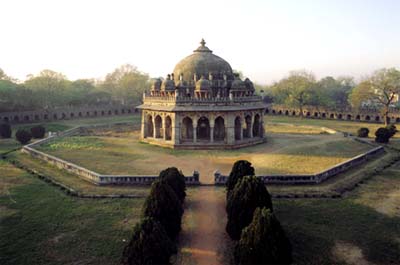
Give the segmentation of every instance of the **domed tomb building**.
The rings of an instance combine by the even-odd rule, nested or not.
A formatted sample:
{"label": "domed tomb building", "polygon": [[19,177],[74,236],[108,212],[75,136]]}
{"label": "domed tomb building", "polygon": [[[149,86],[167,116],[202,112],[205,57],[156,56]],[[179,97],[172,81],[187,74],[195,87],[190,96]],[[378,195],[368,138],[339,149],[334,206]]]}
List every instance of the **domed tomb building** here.
{"label": "domed tomb building", "polygon": [[212,53],[202,40],[199,47],[190,55],[179,62],[176,66],[172,74],[168,74],[164,80],[158,79],[153,80],[150,91],[143,94],[143,104],[139,106],[142,114],[141,133],[141,140],[153,144],[175,148],[188,149],[214,149],[237,148],[264,142],[264,135],[263,116],[265,107],[260,96],[256,96],[253,83],[247,78],[243,80],[233,73],[231,66],[228,62]]}

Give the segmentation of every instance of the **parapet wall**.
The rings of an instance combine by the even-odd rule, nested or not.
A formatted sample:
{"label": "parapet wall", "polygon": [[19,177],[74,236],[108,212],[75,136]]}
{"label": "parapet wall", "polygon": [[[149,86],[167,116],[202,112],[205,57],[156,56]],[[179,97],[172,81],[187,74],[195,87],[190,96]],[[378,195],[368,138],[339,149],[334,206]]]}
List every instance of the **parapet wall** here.
{"label": "parapet wall", "polygon": [[[319,173],[314,174],[294,175],[263,175],[259,176],[265,184],[285,184],[289,185],[298,184],[317,184],[322,182],[330,178],[346,171],[354,167],[364,163],[376,156],[385,152],[384,148],[381,146],[372,149],[364,153],[350,159],[342,163],[336,165],[330,168]],[[215,172],[214,176],[216,185],[223,185],[226,183],[228,176],[221,175],[219,172]]]}
{"label": "parapet wall", "polygon": [[87,118],[102,117],[112,116],[127,115],[134,113],[139,111],[134,107],[130,106],[116,105],[106,105],[108,106],[90,107],[64,108],[47,110],[21,111],[23,112],[4,112],[0,113],[0,122],[19,123],[46,122],[60,120],[66,120]]}
{"label": "parapet wall", "polygon": [[[79,134],[81,130],[92,126],[87,127],[77,127],[66,131],[57,135],[52,136],[25,146],[22,148],[22,152],[26,153],[34,157],[42,160],[61,169],[63,169],[69,172],[77,175],[83,179],[97,185],[149,185],[153,182],[158,179],[158,176],[144,175],[103,175],[59,158],[34,149],[38,146],[56,139],[59,137],[70,136],[75,134]],[[195,170],[192,176],[185,176],[186,184],[189,185],[196,185],[200,184],[199,179],[199,173]]]}

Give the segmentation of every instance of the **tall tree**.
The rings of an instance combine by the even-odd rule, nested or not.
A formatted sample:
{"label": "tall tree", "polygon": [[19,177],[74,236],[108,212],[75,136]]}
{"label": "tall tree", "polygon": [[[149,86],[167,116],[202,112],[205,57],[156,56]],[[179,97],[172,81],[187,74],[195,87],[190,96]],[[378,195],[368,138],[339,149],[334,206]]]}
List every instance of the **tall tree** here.
{"label": "tall tree", "polygon": [[128,245],[124,249],[121,263],[125,265],[147,265],[170,264],[170,256],[177,252],[174,242],[169,238],[163,226],[157,221],[151,218],[145,218],[135,226],[132,237]]}
{"label": "tall tree", "polygon": [[336,79],[330,76],[328,76],[318,81],[318,87],[322,95],[319,104],[326,107],[341,111],[349,107],[349,102],[348,98],[351,91],[355,85],[352,77],[340,77]]}
{"label": "tall tree", "polygon": [[283,79],[279,82],[274,85],[275,89],[274,90],[274,95],[287,105],[299,108],[300,112],[300,116],[303,116],[303,109],[306,105],[315,103],[316,89],[316,81],[315,77],[312,73],[305,71],[293,71],[289,73],[289,77]]}
{"label": "tall tree", "polygon": [[147,198],[143,206],[143,211],[144,217],[149,217],[153,218],[161,223],[165,229],[168,235],[171,239],[175,239],[179,232],[181,228],[181,218],[183,214],[183,210],[181,202],[177,196],[172,188],[165,182],[158,180],[152,184],[149,196]]}
{"label": "tall tree", "polygon": [[275,215],[268,208],[256,208],[252,221],[243,231],[239,242],[236,246],[234,252],[235,261],[237,265],[254,264],[291,264],[292,260],[291,245],[285,234],[285,233]]}
{"label": "tall tree", "polygon": [[354,107],[359,107],[366,103],[372,105],[381,109],[382,114],[384,117],[385,126],[388,124],[388,116],[391,105],[395,103],[396,100],[398,100],[400,92],[400,71],[394,68],[390,68],[388,69],[384,68],[377,71],[371,76],[359,84],[353,91],[351,95],[351,102]]}
{"label": "tall tree", "polygon": [[42,108],[50,108],[66,104],[66,89],[69,82],[63,74],[50,70],[42,70],[38,76],[31,76],[24,84],[26,88],[31,89],[34,93],[36,101],[40,104]]}
{"label": "tall tree", "polygon": [[270,195],[261,179],[255,176],[245,176],[237,182],[228,199],[226,208],[228,220],[226,227],[227,232],[231,238],[236,240],[240,238],[242,229],[249,225],[252,220],[254,211],[258,207],[266,207],[272,211],[273,209]]}
{"label": "tall tree", "polygon": [[128,64],[121,66],[117,68],[111,73],[107,75],[102,85],[103,89],[111,91],[114,98],[122,104],[137,104],[141,101],[143,93],[149,86],[149,81],[150,79],[148,75],[139,71],[136,67]]}

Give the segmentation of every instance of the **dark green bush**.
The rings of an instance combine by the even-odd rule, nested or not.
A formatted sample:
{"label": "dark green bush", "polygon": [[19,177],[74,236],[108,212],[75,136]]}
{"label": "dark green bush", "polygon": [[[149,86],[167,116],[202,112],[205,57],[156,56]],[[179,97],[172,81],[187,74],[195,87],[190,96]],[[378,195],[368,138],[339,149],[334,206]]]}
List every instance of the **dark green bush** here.
{"label": "dark green bush", "polygon": [[378,128],[376,132],[375,133],[375,137],[376,135],[375,141],[379,143],[388,143],[390,138],[392,134],[392,132],[388,130],[390,129],[384,128]]}
{"label": "dark green bush", "polygon": [[160,172],[159,177],[160,180],[166,182],[174,191],[181,202],[183,202],[186,196],[186,191],[185,193],[186,187],[185,178],[183,174],[175,167],[171,167],[164,170]]}
{"label": "dark green bush", "polygon": [[36,126],[35,126],[30,129],[32,136],[32,137],[37,139],[42,138],[45,136],[45,132],[46,132],[44,127],[40,125]]}
{"label": "dark green bush", "polygon": [[153,218],[161,223],[165,229],[168,235],[171,239],[175,239],[181,229],[181,219],[183,214],[183,210],[181,202],[177,196],[172,188],[165,182],[158,180],[152,184],[150,193],[145,202],[143,208],[143,213],[145,217],[149,217]]}
{"label": "dark green bush", "polygon": [[0,127],[0,137],[5,138],[11,138],[12,133],[11,126],[9,124],[5,123],[6,124],[1,124]]}
{"label": "dark green bush", "polygon": [[364,138],[368,137],[369,131],[369,129],[364,127],[360,128],[359,128],[357,132],[357,136],[363,138]]}
{"label": "dark green bush", "polygon": [[226,230],[232,239],[237,240],[240,238],[241,231],[247,226],[249,225],[253,218],[254,210],[258,207],[266,207],[272,211],[273,209],[271,198],[264,184],[261,179],[255,176],[245,176],[237,182],[228,199],[226,208],[228,220],[226,226]]}
{"label": "dark green bush", "polygon": [[239,180],[245,176],[252,176],[256,173],[250,162],[245,160],[240,160],[235,162],[230,173],[226,183],[227,191],[227,198],[229,197],[230,193],[234,188],[236,184]]}
{"label": "dark green bush", "polygon": [[24,145],[28,143],[32,138],[32,137],[31,133],[25,130],[21,129],[19,129],[16,133],[15,135],[17,140],[22,144]]}
{"label": "dark green bush", "polygon": [[258,208],[254,211],[254,215],[251,223],[243,231],[240,240],[236,246],[234,252],[235,263],[239,265],[250,264],[289,264],[292,262],[291,245],[285,234],[285,233],[275,215],[268,208]]}
{"label": "dark green bush", "polygon": [[388,129],[390,134],[390,138],[394,136],[397,132],[397,129],[395,125],[394,124],[390,124],[386,126],[386,129]]}
{"label": "dark green bush", "polygon": [[171,255],[177,252],[175,244],[168,236],[163,226],[158,222],[151,218],[145,218],[135,226],[132,238],[128,244],[124,249],[121,263],[125,265],[141,265],[170,264],[169,260]]}

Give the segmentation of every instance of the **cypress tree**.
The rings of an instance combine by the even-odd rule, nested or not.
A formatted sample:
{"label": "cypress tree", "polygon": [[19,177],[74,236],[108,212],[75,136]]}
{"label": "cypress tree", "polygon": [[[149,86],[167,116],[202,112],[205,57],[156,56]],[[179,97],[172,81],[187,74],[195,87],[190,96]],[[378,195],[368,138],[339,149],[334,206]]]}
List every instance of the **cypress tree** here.
{"label": "cypress tree", "polygon": [[237,182],[228,199],[226,208],[228,219],[226,230],[232,239],[237,240],[240,238],[241,231],[252,221],[254,210],[258,207],[266,207],[272,211],[273,209],[270,195],[261,179],[255,176],[245,176]]}
{"label": "cypress tree", "polygon": [[185,178],[183,174],[176,167],[172,167],[164,170],[160,172],[159,177],[160,180],[166,182],[174,191],[181,202],[183,203],[184,200],[186,196],[186,191],[185,193],[186,187]]}
{"label": "cypress tree", "polygon": [[146,217],[150,217],[161,223],[165,229],[168,235],[171,239],[175,239],[179,232],[181,228],[181,220],[183,212],[182,204],[173,190],[167,183],[159,180],[157,180],[152,184],[150,193],[145,202],[143,208],[143,215]]}
{"label": "cypress tree", "polygon": [[227,191],[227,198],[229,197],[230,193],[234,188],[236,184],[239,180],[245,176],[252,176],[256,173],[250,162],[246,160],[239,160],[234,163],[234,164],[228,178],[226,183]]}
{"label": "cypress tree", "polygon": [[252,222],[243,231],[240,240],[236,246],[234,252],[235,263],[239,265],[248,264],[288,264],[292,263],[291,245],[285,234],[285,233],[275,215],[268,208],[256,208]]}
{"label": "cypress tree", "polygon": [[145,218],[135,226],[132,238],[128,244],[124,249],[121,263],[125,265],[141,265],[170,264],[169,260],[171,255],[177,252],[175,244],[168,236],[163,226],[158,222],[151,218]]}

